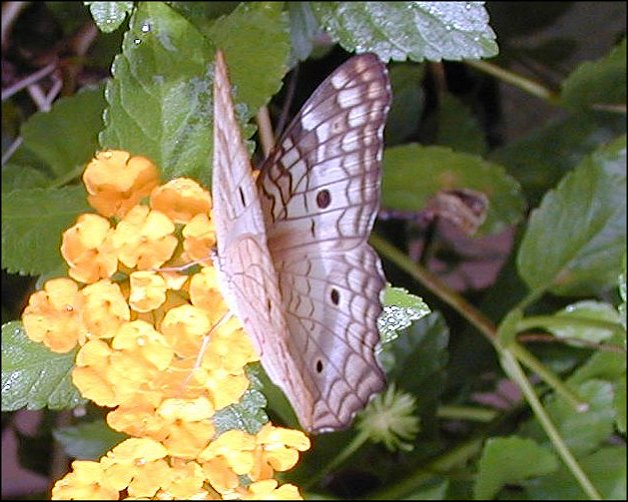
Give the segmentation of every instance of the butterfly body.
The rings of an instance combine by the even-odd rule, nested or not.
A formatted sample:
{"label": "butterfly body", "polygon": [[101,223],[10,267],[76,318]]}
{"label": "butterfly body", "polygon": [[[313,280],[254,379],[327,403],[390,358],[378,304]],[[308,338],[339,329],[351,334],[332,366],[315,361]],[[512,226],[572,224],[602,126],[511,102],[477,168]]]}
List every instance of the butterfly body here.
{"label": "butterfly body", "polygon": [[257,182],[253,181],[249,160],[234,114],[224,57],[218,52],[216,68],[213,194],[220,276],[230,309],[239,317],[258,350],[266,373],[287,395],[302,426],[308,431],[319,432],[345,428],[373,394],[381,390],[386,380],[373,352],[379,338],[376,323],[382,307],[380,297],[385,282],[378,257],[366,242],[379,206],[383,126],[390,103],[390,90],[385,67],[374,54],[355,56],[333,73],[312,95],[261,167]]}

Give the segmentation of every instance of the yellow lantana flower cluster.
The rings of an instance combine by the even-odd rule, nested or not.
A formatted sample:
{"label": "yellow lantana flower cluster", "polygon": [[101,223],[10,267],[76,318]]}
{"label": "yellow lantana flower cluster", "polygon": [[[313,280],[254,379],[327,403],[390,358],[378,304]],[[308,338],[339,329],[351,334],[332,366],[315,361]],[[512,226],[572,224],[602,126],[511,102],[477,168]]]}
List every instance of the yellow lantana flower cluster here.
{"label": "yellow lantana flower cluster", "polygon": [[[209,259],[215,240],[209,193],[192,180],[181,178],[160,186],[158,168],[148,159],[120,151],[99,152],[86,168],[83,179],[89,194],[89,203],[99,214],[84,214],[63,235],[61,252],[69,267],[69,278],[51,279],[31,297],[22,317],[27,336],[56,352],[67,352],[79,346],[71,379],[83,396],[102,406],[113,408],[106,417],[109,426],[130,436],[98,461],[74,461],[73,471],[57,482],[52,491],[53,499],[302,499],[296,486],[286,484],[280,487],[273,474],[294,467],[299,452],[309,448],[309,440],[302,432],[275,427],[268,423],[255,434],[233,429],[218,435],[212,419],[216,411],[238,402],[250,385],[244,367],[258,357],[236,318],[230,317],[220,292],[216,272]],[[185,264],[200,263],[198,273],[186,273]]]}

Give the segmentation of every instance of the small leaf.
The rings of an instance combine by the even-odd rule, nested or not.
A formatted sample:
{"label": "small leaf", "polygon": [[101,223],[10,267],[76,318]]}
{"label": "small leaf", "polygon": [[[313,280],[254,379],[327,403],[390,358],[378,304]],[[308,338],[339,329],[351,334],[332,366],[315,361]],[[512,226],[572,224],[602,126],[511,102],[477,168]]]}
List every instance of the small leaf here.
{"label": "small leaf", "polygon": [[566,338],[586,340],[593,343],[598,343],[612,336],[614,332],[612,329],[607,329],[593,325],[589,326],[585,325],[569,323],[569,318],[597,320],[612,323],[619,323],[620,319],[618,314],[615,308],[609,304],[595,301],[587,300],[570,305],[561,311],[555,314],[555,317],[565,319],[565,323],[561,325],[547,325],[547,329],[559,338]]}
{"label": "small leaf", "polygon": [[555,471],[559,465],[556,456],[549,450],[539,445],[532,440],[514,436],[508,437],[490,438],[486,441],[479,464],[478,474],[474,494],[476,500],[493,499],[505,484],[515,484],[527,478],[534,477]]}
{"label": "small leaf", "polygon": [[61,236],[63,231],[73,224],[79,214],[90,210],[86,200],[86,194],[83,187],[66,187],[58,189],[15,190],[3,197],[1,202],[2,220],[2,267],[12,272],[18,272],[24,275],[36,275],[56,269],[63,261],[60,254]]}
{"label": "small leaf", "polygon": [[420,319],[430,313],[430,308],[421,298],[409,293],[405,289],[388,286],[384,292],[383,311],[377,321],[378,329],[381,336],[381,343],[387,343],[397,337],[400,331],[408,327],[415,321]]}
{"label": "small leaf", "polygon": [[133,2],[125,2],[121,1],[113,2],[91,1],[87,1],[83,3],[88,6],[96,24],[101,31],[105,33],[110,33],[114,31],[123,23],[128,13],[130,15],[133,9]]}
{"label": "small leaf", "polygon": [[534,292],[548,289],[556,295],[591,295],[616,283],[625,246],[626,236],[626,140],[625,136],[610,144],[601,148],[582,162],[578,168],[563,179],[556,189],[547,193],[539,207],[533,211],[517,257],[517,265],[520,276]]}
{"label": "small leaf", "polygon": [[488,25],[489,17],[482,2],[312,2],[313,9],[324,29],[348,52],[375,52],[385,61],[391,59],[402,61],[408,58],[421,62],[425,59],[436,61],[445,60],[476,59],[495,56],[498,52],[494,33]]}
{"label": "small leaf", "polygon": [[105,420],[96,420],[96,421],[81,423],[77,425],[56,429],[53,433],[54,438],[62,445],[66,454],[71,457],[74,457],[80,460],[97,460],[113,447],[123,441],[128,436],[113,430],[106,424]]}
{"label": "small leaf", "polygon": [[245,431],[251,434],[256,434],[267,421],[268,423],[268,418],[264,410],[266,404],[266,400],[263,394],[259,391],[255,389],[249,389],[244,394],[238,403],[228,406],[217,411],[212,418],[218,435],[228,430],[236,429]]}
{"label": "small leaf", "polygon": [[10,322],[2,326],[2,411],[12,411],[25,407],[31,410],[47,407],[51,409],[61,409],[75,407],[86,402],[80,395],[71,380],[71,372],[74,366],[75,351],[64,354],[53,353],[42,344],[32,342],[26,335],[20,322]]}
{"label": "small leaf", "polygon": [[518,222],[522,216],[524,204],[518,183],[506,174],[502,166],[488,162],[479,157],[470,154],[454,152],[449,148],[434,146],[427,147],[415,144],[410,144],[386,149],[384,153],[382,204],[385,208],[404,211],[420,211],[430,198],[443,189],[470,188],[484,193],[489,200],[487,217],[481,228],[484,233],[495,233]]}
{"label": "small leaf", "polygon": [[594,62],[586,62],[581,65],[564,80],[561,95],[561,99],[564,105],[572,109],[584,109],[594,107],[598,105],[626,105],[626,38],[606,57]]}
{"label": "small leaf", "polygon": [[77,177],[86,163],[90,160],[98,148],[97,136],[103,125],[102,116],[105,105],[103,86],[94,89],[84,90],[71,97],[62,98],[55,102],[49,112],[37,112],[22,126],[22,133],[24,140],[22,147],[33,152],[46,163],[55,176],[67,179],[67,174],[76,171]]}
{"label": "small leaf", "polygon": [[[600,493],[602,500],[624,500],[626,496],[626,446],[605,447],[584,458],[579,459],[579,463],[589,479]],[[590,500],[578,483],[574,481],[573,474],[567,467],[561,464],[560,469],[555,473],[524,483],[528,500]]]}

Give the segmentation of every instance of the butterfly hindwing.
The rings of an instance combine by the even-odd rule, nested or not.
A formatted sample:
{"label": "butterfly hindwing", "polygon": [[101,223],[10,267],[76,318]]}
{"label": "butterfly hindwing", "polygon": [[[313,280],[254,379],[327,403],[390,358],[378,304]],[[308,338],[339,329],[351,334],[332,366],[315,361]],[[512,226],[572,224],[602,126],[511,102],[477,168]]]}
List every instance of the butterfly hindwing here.
{"label": "butterfly hindwing", "polygon": [[287,348],[292,357],[301,361],[304,382],[314,395],[312,430],[332,430],[348,426],[353,416],[384,383],[384,375],[375,358],[374,349],[379,338],[376,323],[381,310],[380,294],[385,284],[379,258],[366,242],[379,207],[383,129],[391,97],[386,68],[376,55],[364,54],[350,59],[322,83],[295,118],[263,165],[258,182],[262,210],[266,223],[267,241],[276,271],[290,337]]}

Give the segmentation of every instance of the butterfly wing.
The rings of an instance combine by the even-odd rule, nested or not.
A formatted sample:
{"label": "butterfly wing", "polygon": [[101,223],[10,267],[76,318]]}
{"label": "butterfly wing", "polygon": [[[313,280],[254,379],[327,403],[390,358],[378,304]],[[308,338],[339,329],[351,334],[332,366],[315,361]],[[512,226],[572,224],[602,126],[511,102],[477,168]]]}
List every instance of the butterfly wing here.
{"label": "butterfly wing", "polygon": [[239,318],[258,351],[263,365],[270,378],[283,389],[295,407],[311,415],[312,397],[286,346],[288,335],[276,272],[268,249],[264,220],[251,170],[249,159],[236,119],[224,57],[219,50],[216,57],[214,88],[214,153],[212,183],[213,215],[217,238],[217,265],[222,290],[231,311]]}
{"label": "butterfly wing", "polygon": [[291,336],[286,345],[291,358],[299,362],[305,386],[313,396],[311,415],[297,412],[303,426],[314,431],[334,430],[348,426],[356,412],[364,406],[372,394],[381,390],[385,382],[384,375],[375,358],[374,349],[379,338],[376,322],[382,308],[380,296],[385,283],[379,259],[367,242],[378,209],[383,145],[383,130],[391,99],[391,91],[385,66],[374,54],[363,54],[350,59],[321,84],[296,117],[262,166],[258,184],[263,214],[266,220],[267,241],[277,275],[287,326]]}

